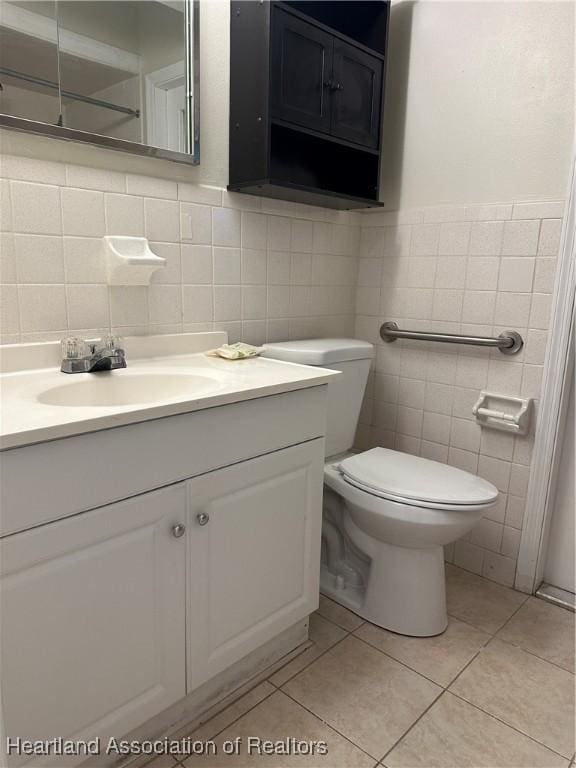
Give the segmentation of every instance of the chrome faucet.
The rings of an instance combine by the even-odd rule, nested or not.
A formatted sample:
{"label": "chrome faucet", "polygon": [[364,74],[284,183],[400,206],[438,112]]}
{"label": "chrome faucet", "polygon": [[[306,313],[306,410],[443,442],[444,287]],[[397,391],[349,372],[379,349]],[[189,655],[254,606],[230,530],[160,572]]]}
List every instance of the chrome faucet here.
{"label": "chrome faucet", "polygon": [[122,340],[112,335],[107,335],[97,340],[85,340],[75,337],[68,337],[61,342],[62,354],[61,371],[68,374],[79,373],[90,373],[101,371],[118,369],[127,367],[125,352],[121,346]]}

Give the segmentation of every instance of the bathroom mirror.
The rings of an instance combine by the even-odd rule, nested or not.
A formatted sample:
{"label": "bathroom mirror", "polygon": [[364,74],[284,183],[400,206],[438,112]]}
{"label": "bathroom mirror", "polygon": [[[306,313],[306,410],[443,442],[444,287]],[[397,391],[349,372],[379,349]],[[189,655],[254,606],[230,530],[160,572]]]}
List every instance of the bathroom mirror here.
{"label": "bathroom mirror", "polygon": [[0,126],[95,144],[114,149],[195,164],[199,163],[199,0],[58,0],[0,1]]}

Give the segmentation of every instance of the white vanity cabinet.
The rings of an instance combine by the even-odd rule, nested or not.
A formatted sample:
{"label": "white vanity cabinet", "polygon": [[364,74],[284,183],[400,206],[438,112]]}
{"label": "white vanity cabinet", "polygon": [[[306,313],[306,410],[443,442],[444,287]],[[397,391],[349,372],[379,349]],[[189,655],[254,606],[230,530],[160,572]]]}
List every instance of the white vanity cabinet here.
{"label": "white vanity cabinet", "polygon": [[316,440],[244,462],[194,479],[188,483],[189,513],[188,670],[188,688],[192,690],[315,610],[318,604],[322,481],[324,440]]}
{"label": "white vanity cabinet", "polygon": [[[0,544],[2,693],[5,735],[46,740],[55,736],[79,739],[125,733],[185,695],[185,538],[175,538],[171,528],[184,522],[186,503],[186,485],[181,483],[3,539]],[[14,758],[14,764],[23,763],[27,758]]]}
{"label": "white vanity cabinet", "polygon": [[[2,499],[12,507],[4,525],[17,526],[16,505],[41,495],[41,487],[30,488],[25,481],[32,468],[50,466],[43,475],[46,503],[35,512],[24,504],[21,520],[39,519],[35,527],[7,534],[0,541],[0,633],[5,734],[44,740],[58,736],[75,740],[124,736],[301,621],[318,607],[325,386],[304,391],[45,444],[4,453],[3,469],[13,468],[2,488]],[[82,462],[98,463],[100,485],[82,495],[77,473]],[[109,500],[83,512],[79,508],[107,495]],[[141,443],[139,467],[129,463]],[[54,520],[58,504],[69,516]],[[10,765],[24,764],[28,757],[10,760]],[[229,438],[218,446],[219,430]],[[143,493],[134,492],[139,477]],[[130,498],[115,502],[121,492]],[[158,490],[144,486],[153,482]]]}

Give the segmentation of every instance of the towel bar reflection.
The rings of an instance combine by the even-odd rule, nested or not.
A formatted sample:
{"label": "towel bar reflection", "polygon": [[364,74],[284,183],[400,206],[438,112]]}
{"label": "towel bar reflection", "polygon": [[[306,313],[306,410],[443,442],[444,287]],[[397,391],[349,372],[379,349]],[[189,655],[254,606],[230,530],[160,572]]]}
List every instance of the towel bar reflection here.
{"label": "towel bar reflection", "polygon": [[508,330],[496,337],[486,337],[444,333],[439,333],[404,330],[400,330],[395,322],[390,321],[383,323],[380,329],[380,336],[386,342],[392,342],[398,339],[407,339],[420,340],[497,348],[504,354],[510,355],[518,353],[522,348],[524,343],[520,334],[515,331]]}

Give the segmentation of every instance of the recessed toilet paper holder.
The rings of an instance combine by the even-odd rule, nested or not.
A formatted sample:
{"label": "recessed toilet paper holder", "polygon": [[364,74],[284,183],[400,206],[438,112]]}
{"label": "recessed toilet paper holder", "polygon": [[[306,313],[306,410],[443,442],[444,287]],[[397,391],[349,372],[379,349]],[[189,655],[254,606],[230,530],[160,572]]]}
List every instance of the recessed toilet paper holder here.
{"label": "recessed toilet paper holder", "polygon": [[524,398],[502,395],[485,391],[481,391],[479,398],[473,407],[472,411],[478,423],[482,426],[523,435],[527,433],[529,428],[533,402],[532,398]]}

